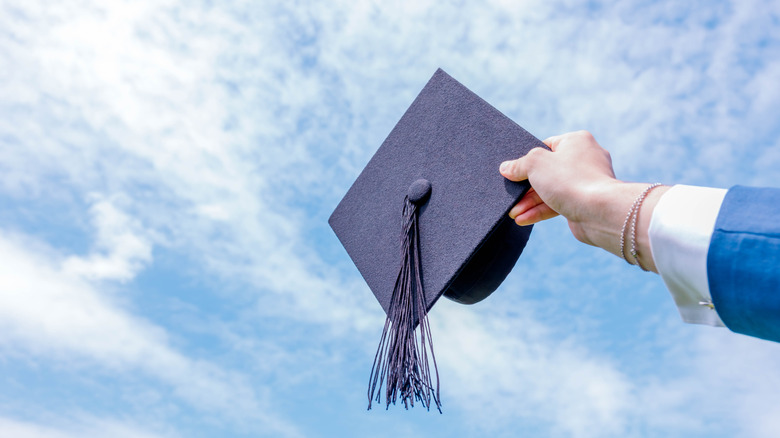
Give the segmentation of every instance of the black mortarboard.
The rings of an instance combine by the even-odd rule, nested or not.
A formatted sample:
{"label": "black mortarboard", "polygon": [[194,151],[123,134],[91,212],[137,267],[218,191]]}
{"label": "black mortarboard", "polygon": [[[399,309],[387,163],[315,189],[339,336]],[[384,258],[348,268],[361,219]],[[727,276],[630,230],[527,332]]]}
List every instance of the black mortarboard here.
{"label": "black mortarboard", "polygon": [[527,182],[510,182],[498,173],[500,163],[524,155],[534,147],[547,146],[439,68],[428,82],[369,162],[330,217],[329,223],[388,316],[369,382],[369,409],[378,377],[380,392],[383,381],[387,380],[386,404],[400,396],[406,406],[418,399],[429,409],[432,396],[439,410],[438,384],[433,388],[426,351],[432,348],[426,313],[442,295],[461,303],[472,304],[485,298],[497,288],[514,266],[528,239],[532,227],[518,227],[508,216],[508,211],[530,187]]}

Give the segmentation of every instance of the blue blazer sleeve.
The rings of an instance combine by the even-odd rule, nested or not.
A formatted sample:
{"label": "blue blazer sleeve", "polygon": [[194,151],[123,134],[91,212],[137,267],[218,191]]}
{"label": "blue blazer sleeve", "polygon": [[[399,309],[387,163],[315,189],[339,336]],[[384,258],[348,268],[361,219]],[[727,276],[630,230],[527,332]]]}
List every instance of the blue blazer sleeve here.
{"label": "blue blazer sleeve", "polygon": [[722,204],[709,247],[707,262],[709,286],[714,306],[725,325],[734,332],[769,340],[780,342],[780,189],[736,186],[729,190]]}

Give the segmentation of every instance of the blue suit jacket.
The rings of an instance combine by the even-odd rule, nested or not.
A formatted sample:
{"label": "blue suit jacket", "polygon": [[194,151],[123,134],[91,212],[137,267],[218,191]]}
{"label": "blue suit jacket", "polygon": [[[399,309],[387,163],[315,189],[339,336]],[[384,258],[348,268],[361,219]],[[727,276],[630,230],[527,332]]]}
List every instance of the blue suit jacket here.
{"label": "blue suit jacket", "polygon": [[722,204],[709,247],[707,265],[709,285],[714,306],[725,325],[732,331],[764,339],[780,342],[780,189],[740,187],[736,186],[729,190]]}

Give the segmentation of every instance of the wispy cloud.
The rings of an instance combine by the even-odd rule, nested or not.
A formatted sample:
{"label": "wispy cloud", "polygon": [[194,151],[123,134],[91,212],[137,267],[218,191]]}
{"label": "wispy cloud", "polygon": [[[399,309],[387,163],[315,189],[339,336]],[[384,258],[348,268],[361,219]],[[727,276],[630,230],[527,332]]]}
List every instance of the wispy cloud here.
{"label": "wispy cloud", "polygon": [[[72,268],[74,259],[60,256],[55,250],[27,236],[3,232],[0,237],[0,324],[3,333],[0,342],[5,350],[22,351],[55,360],[72,356],[87,358],[97,365],[124,373],[139,372],[170,386],[175,397],[200,410],[221,412],[225,416],[247,421],[260,421],[264,426],[288,435],[294,434],[294,428],[275,418],[266,403],[247,383],[247,376],[225,371],[205,361],[191,359],[172,348],[166,332],[148,321],[132,315],[121,304],[122,300],[113,299],[92,282],[93,272],[105,272],[105,261],[97,258],[90,263],[81,259],[77,273]],[[121,240],[127,236],[125,229],[110,237],[103,235],[109,240]],[[117,260],[115,255],[114,262],[120,266],[127,266],[127,260]]]}
{"label": "wispy cloud", "polygon": [[138,224],[118,209],[111,201],[102,200],[95,203],[91,208],[94,224],[97,230],[97,239],[95,251],[86,257],[71,256],[64,260],[62,269],[64,273],[73,276],[91,279],[126,280],[132,279],[146,264],[150,263],[152,258],[150,241],[143,236]]}
{"label": "wispy cloud", "polygon": [[[579,3],[575,2],[377,2],[184,4],[168,0],[161,2],[112,2],[110,6],[85,2],[6,2],[0,8],[0,63],[14,67],[0,70],[0,196],[14,207],[0,213],[0,322],[3,351],[21,350],[51,364],[74,355],[118,376],[137,375],[171,389],[171,397],[198,412],[218,412],[235,434],[257,418],[258,429],[337,436],[345,417],[366,428],[383,420],[346,414],[320,428],[291,406],[307,403],[312,411],[329,412],[331,398],[309,400],[292,389],[359,387],[365,379],[354,372],[359,355],[370,355],[383,315],[324,222],[329,212],[435,68],[441,66],[539,137],[587,127],[612,151],[620,177],[724,185],[739,181],[771,183],[777,178],[777,125],[771,118],[778,106],[777,65],[771,61],[779,46],[771,20],[779,14],[772,2],[709,2],[694,6],[672,2]],[[729,369],[765,376],[778,359],[767,346],[724,333],[698,332],[690,340],[674,334],[655,297],[663,290],[577,247],[563,227],[548,226],[544,245],[531,246],[523,265],[543,287],[536,295],[512,276],[505,290],[528,291],[504,302],[509,307],[488,317],[480,310],[440,304],[434,314],[437,349],[459,418],[454,424],[500,435],[508,425],[542,436],[623,436],[705,434],[713,422],[761,437],[775,425],[770,408],[749,409],[719,401],[733,396],[751,406],[775,401],[770,389],[780,385],[713,373],[708,364],[735,355],[755,358],[755,368],[736,358]],[[136,302],[135,281],[160,265],[207,289],[201,296],[182,286],[171,291],[194,319],[159,322]],[[647,331],[635,352],[659,369],[639,371],[614,330]],[[626,312],[635,300],[650,307],[624,326],[602,316]],[[5,428],[70,436],[73,431],[6,420]],[[412,433],[427,427],[409,416],[397,422]],[[69,240],[46,228],[57,227],[75,235]],[[601,279],[583,259],[600,264]],[[168,416],[171,422],[198,414],[182,413]],[[623,291],[651,291],[626,299]],[[569,298],[563,291],[576,290],[583,296]],[[329,395],[342,402],[352,396]]]}
{"label": "wispy cloud", "polygon": [[438,358],[446,372],[443,377],[447,380],[448,393],[454,397],[457,408],[470,411],[469,419],[472,427],[489,429],[492,434],[499,434],[507,425],[525,422],[550,424],[553,435],[586,437],[591,436],[617,436],[625,432],[635,385],[609,357],[600,357],[584,348],[575,335],[562,340],[552,335],[550,329],[527,313],[514,311],[502,314],[476,315],[464,308],[450,308],[435,327],[440,354]]}
{"label": "wispy cloud", "polygon": [[79,424],[70,424],[64,427],[54,427],[8,418],[0,418],[0,429],[5,435],[17,438],[71,438],[89,436],[109,436],[119,438],[160,438],[174,435],[152,433],[117,421],[95,419]]}

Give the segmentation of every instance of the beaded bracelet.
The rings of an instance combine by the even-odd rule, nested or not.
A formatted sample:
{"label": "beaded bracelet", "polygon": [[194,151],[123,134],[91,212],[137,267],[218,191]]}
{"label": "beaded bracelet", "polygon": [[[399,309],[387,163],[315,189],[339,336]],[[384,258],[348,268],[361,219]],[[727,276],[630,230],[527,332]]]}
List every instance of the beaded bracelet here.
{"label": "beaded bracelet", "polygon": [[639,211],[644,200],[650,191],[657,187],[663,185],[660,183],[654,183],[646,188],[635,200],[626,217],[621,232],[620,240],[621,254],[626,262],[632,265],[634,264],[627,258],[625,240],[626,232],[630,222],[631,226],[630,230],[631,236],[630,242],[631,246],[630,254],[636,262],[636,265],[640,267],[643,271],[648,271],[640,262],[636,244],[636,227]]}

